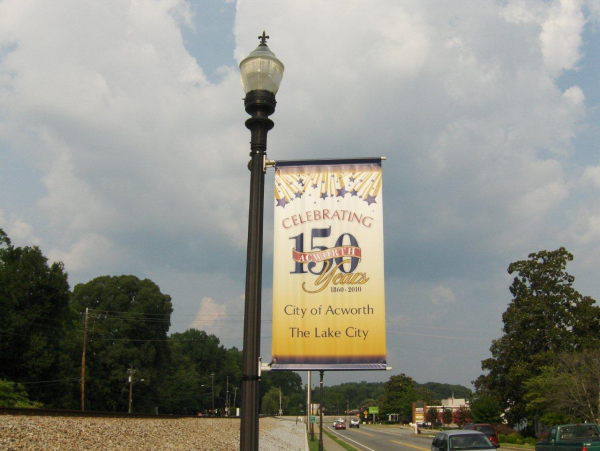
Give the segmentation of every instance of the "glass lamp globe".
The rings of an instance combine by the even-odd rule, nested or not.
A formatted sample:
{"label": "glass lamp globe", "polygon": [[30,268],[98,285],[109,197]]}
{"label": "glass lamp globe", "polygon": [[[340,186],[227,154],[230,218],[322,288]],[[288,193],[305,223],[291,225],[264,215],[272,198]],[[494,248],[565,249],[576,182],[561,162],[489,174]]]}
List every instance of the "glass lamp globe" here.
{"label": "glass lamp globe", "polygon": [[242,85],[244,91],[247,95],[250,91],[261,90],[266,90],[276,95],[282,80],[284,69],[283,63],[271,51],[264,41],[252,52],[246,58],[241,61],[239,66]]}

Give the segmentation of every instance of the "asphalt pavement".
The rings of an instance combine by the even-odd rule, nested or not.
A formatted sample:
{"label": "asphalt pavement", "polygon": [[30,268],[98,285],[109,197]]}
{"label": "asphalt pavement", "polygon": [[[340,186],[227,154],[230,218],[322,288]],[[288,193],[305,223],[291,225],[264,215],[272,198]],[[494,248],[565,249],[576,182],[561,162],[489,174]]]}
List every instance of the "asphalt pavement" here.
{"label": "asphalt pavement", "polygon": [[[351,428],[344,430],[336,430],[329,424],[324,424],[325,428],[331,433],[337,436],[357,449],[363,451],[430,451],[432,437],[422,436],[415,436],[414,431],[392,426],[366,425],[361,424],[360,429]],[[324,441],[325,450],[330,451],[327,447]]]}

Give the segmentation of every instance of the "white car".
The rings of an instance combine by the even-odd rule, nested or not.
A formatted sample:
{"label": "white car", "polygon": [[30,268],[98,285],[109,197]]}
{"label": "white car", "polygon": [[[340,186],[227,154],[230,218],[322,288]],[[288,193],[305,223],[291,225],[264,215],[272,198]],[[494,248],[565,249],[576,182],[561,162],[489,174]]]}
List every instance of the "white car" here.
{"label": "white car", "polygon": [[350,423],[349,427],[352,428],[359,428],[360,423],[359,419],[352,418],[350,421]]}

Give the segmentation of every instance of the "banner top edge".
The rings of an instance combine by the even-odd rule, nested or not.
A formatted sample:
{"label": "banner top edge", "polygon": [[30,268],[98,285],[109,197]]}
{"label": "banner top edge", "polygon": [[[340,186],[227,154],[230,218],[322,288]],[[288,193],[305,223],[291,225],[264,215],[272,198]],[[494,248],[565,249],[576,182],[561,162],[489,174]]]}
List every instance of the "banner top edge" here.
{"label": "banner top edge", "polygon": [[339,165],[362,164],[379,164],[387,158],[384,157],[366,157],[362,158],[352,158],[330,159],[317,159],[295,160],[275,160],[275,167],[301,166],[316,165]]}

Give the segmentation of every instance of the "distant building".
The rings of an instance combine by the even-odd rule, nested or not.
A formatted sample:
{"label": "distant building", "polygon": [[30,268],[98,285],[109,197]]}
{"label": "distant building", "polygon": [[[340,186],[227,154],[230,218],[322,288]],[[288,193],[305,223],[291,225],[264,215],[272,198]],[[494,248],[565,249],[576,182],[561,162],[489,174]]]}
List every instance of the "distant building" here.
{"label": "distant building", "polygon": [[425,417],[426,413],[429,408],[433,407],[437,409],[441,421],[441,417],[443,410],[452,410],[452,412],[457,411],[460,407],[465,407],[469,408],[469,401],[463,398],[456,398],[453,397],[441,400],[441,405],[437,406],[428,406],[425,402],[421,401],[413,402],[412,413],[413,411],[413,423],[418,423],[425,422]]}

